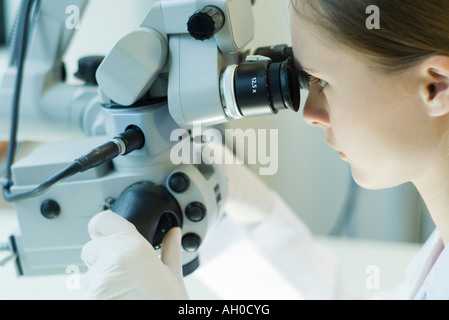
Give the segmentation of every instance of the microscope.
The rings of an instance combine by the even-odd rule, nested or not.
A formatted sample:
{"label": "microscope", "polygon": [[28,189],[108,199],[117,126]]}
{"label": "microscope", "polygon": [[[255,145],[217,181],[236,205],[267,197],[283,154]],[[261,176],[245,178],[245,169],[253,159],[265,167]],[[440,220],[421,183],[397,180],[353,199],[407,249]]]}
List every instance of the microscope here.
{"label": "microscope", "polygon": [[[87,226],[90,219],[100,211],[111,210],[131,221],[157,251],[165,234],[171,227],[182,227],[183,275],[189,275],[198,268],[201,245],[223,216],[228,192],[228,184],[225,169],[221,164],[201,161],[204,150],[209,147],[207,137],[194,130],[197,125],[206,128],[248,117],[275,115],[285,110],[298,111],[302,102],[300,88],[308,89],[308,78],[295,67],[291,48],[284,45],[249,50],[245,48],[254,37],[253,0],[163,0],[155,3],[139,27],[119,40],[106,57],[93,56],[80,58],[77,76],[85,82],[81,85],[68,84],[62,59],[75,31],[66,26],[66,9],[71,5],[83,12],[88,0],[23,0],[15,32],[11,62],[0,89],[2,127],[11,127],[12,144],[16,143],[18,133],[27,131],[34,140],[42,133],[63,132],[56,141],[40,144],[32,153],[12,164],[11,147],[6,179],[2,181],[4,199],[15,204],[20,229],[9,238],[19,276],[63,274],[68,266],[77,266],[82,271],[86,269],[79,255],[83,246],[89,239]],[[176,163],[172,160],[174,146],[188,142],[192,156],[200,161]],[[5,123],[12,104],[16,106],[10,123]]]}

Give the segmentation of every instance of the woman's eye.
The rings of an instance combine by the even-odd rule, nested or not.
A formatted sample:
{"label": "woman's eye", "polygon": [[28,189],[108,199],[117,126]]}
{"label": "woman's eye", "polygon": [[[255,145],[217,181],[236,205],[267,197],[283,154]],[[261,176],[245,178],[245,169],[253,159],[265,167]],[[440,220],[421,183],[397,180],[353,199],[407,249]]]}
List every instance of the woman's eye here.
{"label": "woman's eye", "polygon": [[310,82],[313,83],[320,85],[321,88],[320,89],[319,93],[323,92],[323,91],[326,87],[329,84],[326,81],[319,78],[315,77],[311,75],[310,76]]}

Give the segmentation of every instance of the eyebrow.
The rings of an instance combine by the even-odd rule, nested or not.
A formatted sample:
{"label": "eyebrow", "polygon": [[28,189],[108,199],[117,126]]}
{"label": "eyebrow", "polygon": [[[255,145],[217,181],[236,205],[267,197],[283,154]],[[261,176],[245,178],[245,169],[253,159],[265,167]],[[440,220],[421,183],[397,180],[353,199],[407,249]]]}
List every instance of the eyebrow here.
{"label": "eyebrow", "polygon": [[295,64],[297,69],[304,71],[308,73],[319,73],[313,69],[308,67],[304,67],[299,61],[300,60],[295,59]]}
{"label": "eyebrow", "polygon": [[308,73],[315,74],[319,74],[319,72],[311,68],[306,67],[302,67],[304,68],[302,69]]}

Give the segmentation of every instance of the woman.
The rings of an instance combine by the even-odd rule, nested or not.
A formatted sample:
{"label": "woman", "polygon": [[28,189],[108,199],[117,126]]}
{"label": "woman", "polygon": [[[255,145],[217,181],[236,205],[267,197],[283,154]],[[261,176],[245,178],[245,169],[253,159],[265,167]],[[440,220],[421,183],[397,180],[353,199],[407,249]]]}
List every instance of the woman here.
{"label": "woman", "polygon": [[[403,0],[376,1],[372,0],[292,0],[291,25],[294,51],[297,62],[310,76],[311,88],[304,112],[305,122],[325,130],[329,145],[338,151],[342,159],[350,163],[354,179],[363,187],[373,189],[393,187],[406,182],[413,182],[425,201],[436,225],[437,229],[407,270],[407,279],[394,297],[409,299],[449,299],[449,281],[445,270],[449,270],[449,249],[445,249],[449,239],[449,0],[427,1]],[[332,261],[311,249],[310,234],[275,193],[268,190],[251,174],[240,167],[229,167],[232,194],[227,212],[230,218],[247,227],[262,253],[277,263],[278,267],[306,297],[323,298],[347,298],[336,288],[340,286]],[[173,229],[167,236],[161,264],[152,250],[128,223],[112,213],[103,213],[92,219],[90,230],[94,238],[101,237],[85,246],[82,257],[91,268],[87,279],[93,279],[101,273],[100,279],[90,281],[87,288],[88,298],[188,298],[180,273],[180,229]],[[373,4],[380,9],[380,29],[366,28],[367,8]],[[266,243],[266,235],[275,228],[282,231],[278,246]],[[140,267],[126,263],[138,260],[146,268],[153,268],[158,276],[145,275]],[[105,250],[115,250],[113,259],[103,254]],[[250,188],[245,188],[237,181],[245,181]],[[122,244],[123,250],[117,252],[118,243]],[[126,246],[124,239],[130,240]]]}

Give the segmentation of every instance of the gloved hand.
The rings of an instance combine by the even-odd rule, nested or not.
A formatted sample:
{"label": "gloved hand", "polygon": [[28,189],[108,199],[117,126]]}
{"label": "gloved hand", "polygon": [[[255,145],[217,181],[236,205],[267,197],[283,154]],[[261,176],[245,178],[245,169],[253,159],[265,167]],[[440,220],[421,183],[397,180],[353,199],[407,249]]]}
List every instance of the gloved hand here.
{"label": "gloved hand", "polygon": [[[256,227],[261,222],[269,215],[274,204],[274,196],[270,188],[254,173],[239,159],[235,155],[229,148],[223,145],[210,144],[209,147],[219,151],[221,147],[222,157],[224,163],[233,163],[231,164],[222,164],[225,170],[228,178],[228,198],[226,203],[225,212],[230,219],[235,223],[249,229]],[[207,156],[208,152],[202,154]]]}
{"label": "gloved hand", "polygon": [[81,256],[84,262],[89,268],[84,280],[86,289],[84,298],[98,300],[187,300],[188,296],[184,283],[182,272],[181,241],[181,228],[174,228],[168,232],[162,244],[161,259],[151,245],[137,230],[134,225],[120,216],[110,211],[106,211],[95,216],[90,222],[88,227],[92,240],[84,246]]}

